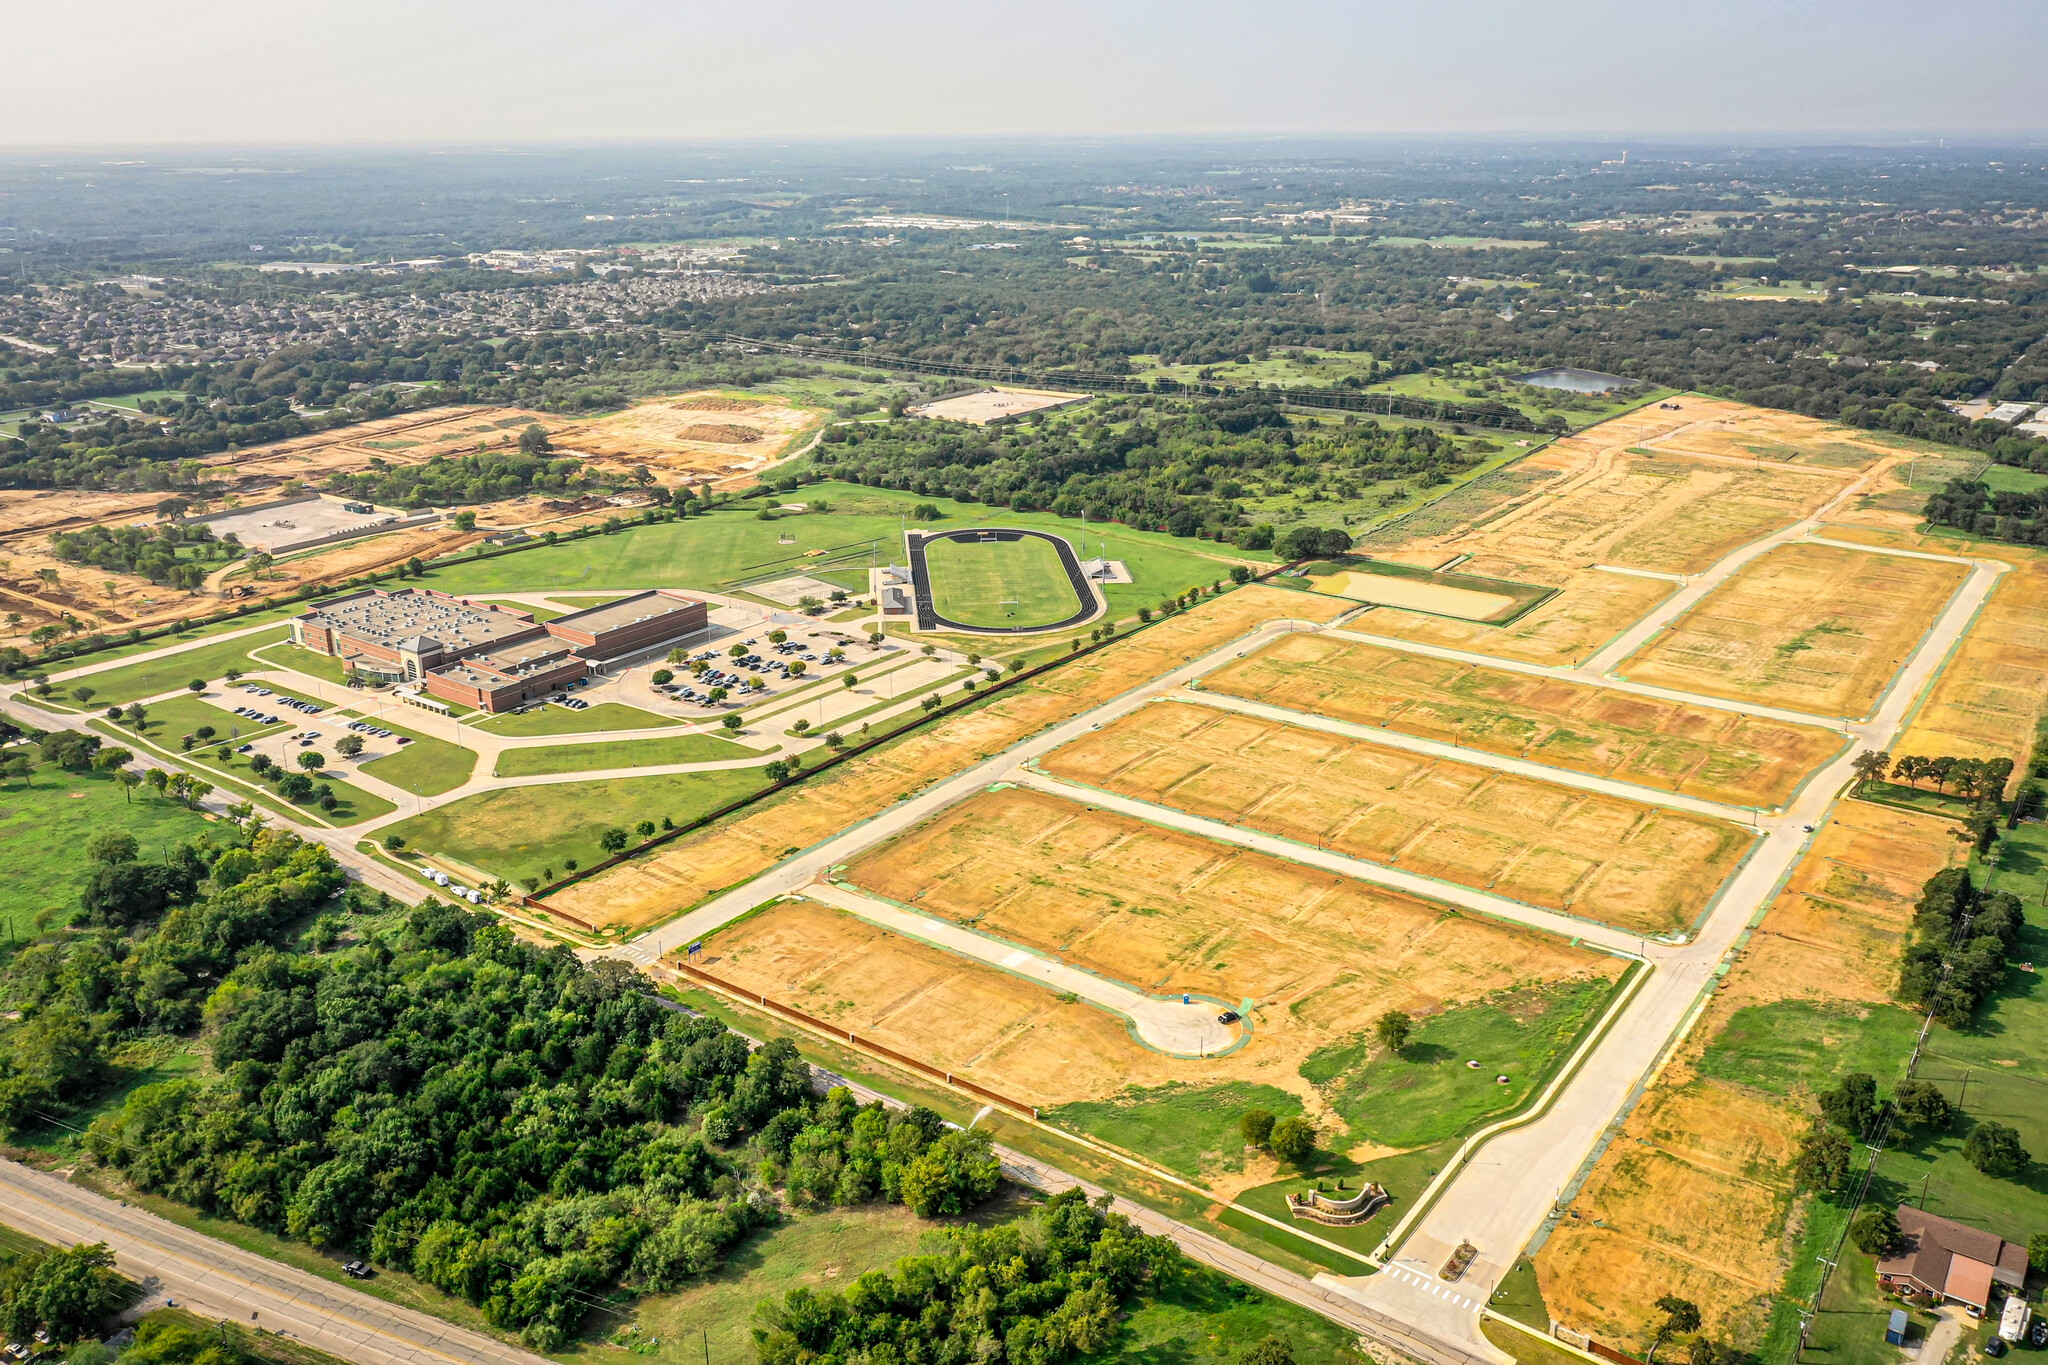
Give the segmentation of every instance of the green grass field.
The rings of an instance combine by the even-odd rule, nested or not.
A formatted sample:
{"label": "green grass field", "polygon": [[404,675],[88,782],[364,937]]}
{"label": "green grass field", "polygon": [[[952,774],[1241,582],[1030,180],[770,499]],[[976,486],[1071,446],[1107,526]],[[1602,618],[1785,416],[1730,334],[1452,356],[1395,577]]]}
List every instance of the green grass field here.
{"label": "green grass field", "polygon": [[393,724],[387,715],[372,722],[412,741],[396,753],[363,763],[361,769],[388,783],[422,795],[437,795],[460,786],[470,779],[478,757],[476,751]]}
{"label": "green grass field", "polygon": [[[227,669],[236,668],[248,673],[261,665],[250,661],[249,651],[289,638],[290,628],[283,625],[238,639],[205,641],[172,656],[123,666],[64,684],[64,692],[81,683],[96,689],[91,704],[97,708],[126,703],[181,688],[195,678],[217,683]],[[158,641],[157,648],[170,647]]]}
{"label": "green grass field", "polygon": [[[344,827],[394,811],[394,804],[349,783],[329,768],[310,775],[316,784],[328,784],[339,803],[333,811],[321,812],[316,805],[288,803],[249,766],[253,755],[231,751],[225,763],[216,756],[221,738],[246,743],[256,732],[246,729],[238,741],[231,732],[235,717],[225,716],[229,725],[214,742],[184,752],[178,740],[198,723],[213,723],[220,729],[220,722],[209,717],[201,722],[190,708],[200,708],[217,716],[217,710],[194,698],[174,698],[149,708],[143,735],[152,743],[216,783],[224,799],[250,799],[276,810]],[[297,770],[298,746],[269,739],[287,729],[282,725],[274,729],[263,727],[257,752]],[[145,766],[157,757],[148,749],[131,745]],[[118,728],[104,722],[93,722],[109,734]],[[121,732],[123,742],[135,732],[124,727]],[[234,780],[223,783],[222,775]]]}
{"label": "green grass field", "polygon": [[928,542],[925,552],[935,610],[939,615],[958,624],[979,627],[1038,627],[1065,620],[1082,608],[1054,546],[1033,536],[1014,541],[970,542],[943,540]]}
{"label": "green grass field", "polygon": [[108,772],[69,773],[52,765],[42,765],[24,780],[0,784],[0,843],[8,852],[0,862],[0,923],[23,935],[40,915],[65,916],[78,908],[78,898],[91,870],[83,851],[86,841],[101,829],[127,829],[147,856],[213,826],[201,815],[139,786],[130,798]]}
{"label": "green grass field", "polygon": [[1043,1111],[1044,1121],[1105,1141],[1186,1177],[1200,1178],[1204,1169],[1242,1170],[1243,1143],[1238,1124],[1245,1109],[1264,1108],[1279,1116],[1302,1113],[1302,1104],[1290,1093],[1268,1085],[1235,1082],[1198,1088],[1177,1083],[1150,1089],[1130,1088],[1112,1100],[1069,1103]]}
{"label": "green grass field", "polygon": [[260,666],[279,667],[338,685],[346,685],[348,678],[340,659],[289,643],[283,643],[250,652],[250,657]]}
{"label": "green grass field", "polygon": [[[292,723],[281,718],[278,725],[261,724],[235,715],[210,701],[188,692],[145,705],[146,720],[141,734],[150,741],[171,750],[179,750],[181,737],[209,725],[214,729],[213,744],[229,739],[237,744],[290,729]],[[216,689],[211,695],[230,700],[231,704],[244,704],[238,691]],[[123,730],[134,734],[133,728],[125,725]],[[252,702],[259,703],[266,699],[252,698]]]}
{"label": "green grass field", "polygon": [[680,725],[682,721],[618,703],[601,703],[583,711],[574,711],[562,706],[546,705],[521,713],[505,713],[476,723],[478,727],[497,734],[515,737],[549,736],[664,727]]}
{"label": "green grass field", "polygon": [[689,735],[568,745],[529,747],[503,751],[497,760],[495,776],[513,777],[574,772],[610,768],[627,768],[689,763],[733,761],[760,756],[765,752],[710,735]]}
{"label": "green grass field", "polygon": [[1801,1087],[1815,1092],[1833,1087],[1845,1073],[1863,1072],[1873,1075],[1886,1093],[1901,1078],[1921,1021],[1902,1007],[1855,1008],[1787,1001],[1738,1009],[1711,1042],[1699,1062],[1700,1075],[1783,1096]]}
{"label": "green grass field", "polygon": [[551,867],[558,877],[566,872],[569,858],[585,868],[606,858],[598,839],[610,826],[630,829],[644,819],[658,823],[665,816],[680,824],[768,785],[759,767],[696,773],[551,784],[478,793],[389,826],[422,852],[442,853],[509,881],[531,887],[541,883],[540,870]]}
{"label": "green grass field", "polygon": [[[759,579],[776,572],[813,572],[803,555],[811,549],[843,550],[865,567],[871,553],[883,562],[904,560],[903,526],[917,504],[930,502],[941,511],[941,522],[920,524],[923,529],[984,525],[1030,527],[1068,536],[1086,559],[1102,552],[1127,563],[1135,582],[1106,588],[1111,610],[1123,617],[1193,586],[1225,578],[1233,561],[1271,561],[1271,555],[1112,524],[1082,523],[1046,513],[1028,513],[823,481],[804,488],[806,499],[827,501],[834,511],[759,520],[750,512],[723,512],[533,549],[486,560],[460,559],[429,567],[427,586],[463,594],[653,587],[720,589],[741,579]],[[795,536],[794,544],[780,544],[782,534]]]}

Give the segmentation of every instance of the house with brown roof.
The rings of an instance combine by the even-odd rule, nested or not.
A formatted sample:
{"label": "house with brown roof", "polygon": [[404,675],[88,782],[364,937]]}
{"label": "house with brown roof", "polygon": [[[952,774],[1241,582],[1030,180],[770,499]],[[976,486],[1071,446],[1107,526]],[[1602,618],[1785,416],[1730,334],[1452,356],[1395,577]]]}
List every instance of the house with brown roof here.
{"label": "house with brown roof", "polygon": [[1900,1206],[1896,1214],[1904,1236],[1900,1252],[1877,1263],[1879,1281],[1894,1292],[1925,1295],[1962,1304],[1980,1316],[1989,1309],[1994,1283],[2016,1291],[2024,1287],[2028,1261],[2026,1249],[1985,1231],[1908,1206]]}

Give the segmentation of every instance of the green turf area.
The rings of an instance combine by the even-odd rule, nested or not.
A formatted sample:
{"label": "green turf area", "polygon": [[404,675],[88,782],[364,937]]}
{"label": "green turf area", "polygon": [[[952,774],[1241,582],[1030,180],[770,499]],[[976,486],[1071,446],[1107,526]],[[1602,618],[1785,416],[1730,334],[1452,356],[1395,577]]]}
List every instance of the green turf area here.
{"label": "green turf area", "polygon": [[[1890,1312],[1900,1304],[1879,1293],[1873,1259],[1859,1252],[1852,1243],[1844,1243],[1837,1270],[1831,1275],[1819,1312],[1815,1315],[1802,1359],[1824,1361],[1831,1365],[1897,1365],[1902,1356],[1898,1349],[1885,1342],[1884,1336]],[[1927,1329],[1925,1318],[1918,1314],[1909,1341],[1922,1339]]]}
{"label": "green turf area", "polygon": [[388,827],[422,852],[441,853],[509,881],[530,887],[539,884],[541,869],[551,866],[558,877],[566,873],[568,858],[587,868],[607,857],[598,840],[608,827],[632,828],[644,819],[659,823],[665,815],[679,825],[768,785],[760,768],[539,785],[478,793]]}
{"label": "green turf area", "polygon": [[1831,1088],[1844,1073],[1863,1072],[1873,1075],[1886,1093],[1901,1078],[1921,1020],[1903,1008],[1884,1006],[1858,1008],[1787,1001],[1737,1009],[1702,1054],[1698,1074],[1784,1096],[1801,1086],[1814,1091]]}
{"label": "green turf area", "polygon": [[[298,772],[297,755],[304,750],[288,740],[269,737],[284,734],[286,727],[265,731],[250,755],[231,750],[225,763],[218,756],[219,740],[184,751],[178,740],[193,722],[182,713],[185,706],[206,704],[182,697],[150,708],[144,736],[166,753],[216,783],[222,797],[235,800],[254,799],[272,809],[336,825],[349,825],[390,813],[394,804],[344,781],[332,768],[309,774],[316,786],[325,783],[339,801],[334,810],[322,812],[315,803],[289,803],[251,769],[250,762],[257,752]],[[156,756],[148,749],[133,745],[141,763],[150,765]],[[109,734],[117,728],[102,722],[94,722]],[[242,742],[247,742],[251,731],[244,731]],[[252,799],[251,789],[261,796]]]}
{"label": "green turf area", "polygon": [[1041,538],[1025,537],[1015,541],[969,542],[938,540],[927,542],[925,549],[934,609],[941,617],[962,625],[981,627],[1039,627],[1065,620],[1082,608],[1055,547]]}
{"label": "green turf area", "polygon": [[[0,843],[8,852],[0,861],[0,924],[10,925],[14,934],[26,934],[39,915],[65,917],[78,908],[78,897],[92,869],[82,853],[87,840],[101,829],[124,829],[133,834],[141,850],[152,855],[211,826],[203,816],[142,786],[127,794],[108,772],[71,773],[45,763],[23,780],[0,782]],[[219,828],[214,836],[219,840],[227,831]]]}
{"label": "green turf area", "polygon": [[[1358,1162],[1340,1152],[1318,1149],[1305,1170],[1240,1193],[1236,1203],[1360,1254],[1371,1253],[1427,1189],[1431,1181],[1458,1150],[1459,1140],[1453,1139],[1368,1162]],[[1293,1221],[1285,1197],[1320,1185],[1332,1191],[1340,1180],[1353,1192],[1366,1182],[1380,1183],[1393,1201],[1371,1221],[1351,1227],[1336,1227]],[[1287,1245],[1289,1240],[1269,1225],[1247,1220],[1242,1226],[1257,1237]],[[1330,1258],[1329,1253],[1311,1253],[1332,1266],[1354,1274],[1356,1268],[1340,1265],[1341,1258]]]}
{"label": "green turf area", "polygon": [[1323,1317],[1206,1269],[1197,1269],[1156,1297],[1136,1301],[1107,1351],[1090,1359],[1124,1365],[1236,1365],[1244,1353],[1270,1335],[1288,1341],[1296,1365],[1365,1365],[1367,1357],[1357,1349],[1357,1337]]}
{"label": "green turf area", "polygon": [[1975,807],[1975,802],[1951,793],[1943,793],[1930,788],[1916,788],[1908,784],[1876,780],[1859,783],[1854,795],[1874,802],[1957,819],[1966,819]]}
{"label": "green turf area", "polygon": [[397,752],[362,764],[362,770],[390,784],[423,796],[437,795],[462,785],[470,779],[477,760],[476,752],[453,743],[417,732],[392,723],[388,716],[380,716],[374,723],[412,741]]}
{"label": "green turf area", "polygon": [[[1067,536],[1085,559],[1103,553],[1128,565],[1135,582],[1105,588],[1111,610],[1121,617],[1192,587],[1227,578],[1230,563],[1248,560],[1271,561],[1272,555],[1117,525],[1066,519],[1047,513],[1026,513],[835,482],[805,486],[805,497],[827,501],[834,511],[760,521],[749,511],[727,511],[531,549],[484,560],[456,559],[429,568],[426,586],[462,594],[643,587],[691,587],[720,591],[741,580],[762,581],[772,575],[866,566],[872,557],[903,562],[903,522],[921,502],[938,507],[942,521],[912,524],[930,530],[986,525],[1027,527]],[[807,560],[804,552],[815,549],[841,552]],[[794,544],[779,543],[782,533],[795,536]]]}
{"label": "green turf area", "polygon": [[338,658],[307,649],[294,644],[284,643],[251,652],[250,656],[258,664],[279,667],[338,685],[346,685],[348,678],[347,672]]}
{"label": "green turf area", "polygon": [[[180,750],[182,737],[210,725],[216,731],[210,742],[213,746],[227,740],[237,744],[290,729],[299,719],[298,712],[264,712],[281,716],[278,725],[264,724],[232,714],[232,705],[248,704],[259,707],[270,698],[246,698],[238,689],[215,690],[206,697],[185,693],[145,705],[146,720],[141,734],[152,742],[175,751]],[[209,697],[230,702],[225,709]],[[124,725],[119,728],[134,734],[133,726]]]}
{"label": "green turf area", "polygon": [[1518,1259],[1496,1288],[1487,1305],[1495,1311],[1548,1333],[1552,1319],[1547,1304],[1542,1295],[1533,1261],[1525,1256]]}
{"label": "green turf area", "polygon": [[[1514,1327],[1491,1320],[1483,1320],[1480,1328],[1488,1340],[1514,1357],[1520,1365],[1585,1365],[1585,1358],[1546,1339],[1541,1340]],[[1549,1330],[1547,1321],[1541,1328],[1546,1334]]]}
{"label": "green turf area", "polygon": [[2022,492],[2030,494],[2038,494],[2048,487],[2048,474],[2041,474],[2005,465],[1989,464],[1977,476],[1978,481],[1983,483],[1993,492]]}
{"label": "green turf area", "polygon": [[[1580,981],[1501,993],[1483,1002],[1423,1018],[1400,1055],[1386,1053],[1368,1038],[1360,1037],[1313,1053],[1300,1068],[1359,1139],[1394,1147],[1418,1147],[1463,1134],[1526,1103],[1601,1013],[1615,988],[1607,981]],[[1495,1077],[1505,1074],[1510,1083],[1499,1084]]]}
{"label": "green turf area", "polygon": [[4,1267],[17,1257],[29,1254],[45,1254],[58,1249],[52,1245],[0,1223],[0,1267]]}
{"label": "green turf area", "polygon": [[[120,704],[175,690],[198,678],[217,683],[230,667],[247,672],[260,666],[250,660],[248,651],[288,639],[290,627],[283,625],[238,639],[203,642],[173,655],[111,669],[63,684],[66,691],[77,684],[90,685],[97,691],[91,705],[98,707]],[[158,648],[170,647],[160,642]]]}
{"label": "green turf area", "polygon": [[1245,1109],[1264,1108],[1279,1116],[1302,1113],[1302,1103],[1288,1092],[1262,1084],[1235,1082],[1201,1088],[1177,1083],[1149,1089],[1131,1087],[1112,1100],[1069,1103],[1042,1111],[1044,1121],[1105,1141],[1186,1177],[1200,1178],[1204,1168],[1235,1170],[1243,1169],[1243,1140],[1239,1133],[1239,1121]]}
{"label": "green turf area", "polygon": [[514,777],[620,768],[646,767],[673,764],[737,761],[763,756],[767,751],[748,747],[711,735],[691,735],[581,744],[527,747],[503,751],[498,758],[495,776]]}
{"label": "green turf area", "polygon": [[2036,924],[2048,923],[2048,823],[2026,822],[2011,830],[2003,831],[1995,850],[1996,862],[1988,868],[1973,865],[1972,871],[1987,892],[2008,892],[2019,897],[2023,903],[2025,918]]}
{"label": "green turf area", "polygon": [[601,703],[581,711],[550,704],[520,713],[506,713],[476,723],[478,727],[497,734],[516,737],[548,736],[652,728],[680,725],[682,721],[618,703]]}

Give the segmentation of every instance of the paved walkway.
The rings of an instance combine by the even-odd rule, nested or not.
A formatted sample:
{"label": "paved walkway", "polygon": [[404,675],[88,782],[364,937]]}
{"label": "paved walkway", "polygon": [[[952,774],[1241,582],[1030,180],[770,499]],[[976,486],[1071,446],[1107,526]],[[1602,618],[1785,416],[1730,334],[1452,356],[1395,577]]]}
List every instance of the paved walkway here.
{"label": "paved walkway", "polygon": [[846,884],[818,881],[804,888],[802,894],[909,937],[1042,984],[1056,993],[1075,995],[1126,1019],[1141,1042],[1162,1052],[1194,1059],[1224,1051],[1240,1040],[1243,1026],[1220,1024],[1217,1017],[1223,1005],[1198,998],[1185,1004],[1180,997],[1160,998],[943,919],[925,915],[862,893]]}
{"label": "paved walkway", "polygon": [[150,1292],[163,1292],[196,1313],[288,1335],[357,1365],[547,1365],[545,1358],[216,1240],[19,1163],[0,1159],[0,1212],[7,1224],[60,1247],[104,1241],[115,1254],[117,1269]]}

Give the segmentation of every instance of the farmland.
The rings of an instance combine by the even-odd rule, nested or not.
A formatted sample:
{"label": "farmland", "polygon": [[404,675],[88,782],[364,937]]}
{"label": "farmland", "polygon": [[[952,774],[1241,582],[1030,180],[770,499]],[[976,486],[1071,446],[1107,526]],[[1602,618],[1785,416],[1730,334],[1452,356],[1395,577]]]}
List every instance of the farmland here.
{"label": "farmland", "polygon": [[1252,717],[1170,702],[1148,706],[1044,757],[1040,765],[1052,775],[1369,860],[1645,934],[1678,932],[1697,920],[1750,844],[1749,832],[1737,825]]}

